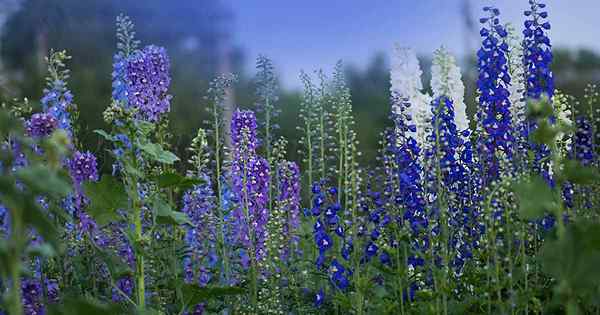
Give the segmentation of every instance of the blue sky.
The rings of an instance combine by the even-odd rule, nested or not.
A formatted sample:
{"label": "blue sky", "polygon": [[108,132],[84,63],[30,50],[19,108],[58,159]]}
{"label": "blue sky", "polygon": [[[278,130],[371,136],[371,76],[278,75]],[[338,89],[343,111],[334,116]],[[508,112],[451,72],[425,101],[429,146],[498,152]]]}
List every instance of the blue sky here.
{"label": "blue sky", "polygon": [[[458,55],[465,54],[466,31],[462,11],[464,0],[305,0],[301,1],[269,0],[225,0],[231,7],[235,17],[234,24],[235,42],[245,50],[247,58],[253,60],[260,52],[272,58],[286,87],[299,87],[298,72],[303,69],[309,71],[319,68],[330,69],[337,60],[341,59],[348,63],[363,65],[377,52],[387,53],[395,42],[412,47],[421,54],[428,54],[442,44]],[[597,16],[600,6],[600,0],[546,0],[552,25],[551,38],[555,46],[586,47],[600,51],[600,22]],[[483,6],[493,4],[501,10],[503,22],[512,22],[517,28],[522,28],[522,11],[528,7],[528,0],[499,0],[495,1],[469,0],[473,19],[479,29],[478,19]],[[471,36],[471,53],[475,52],[478,38]]]}

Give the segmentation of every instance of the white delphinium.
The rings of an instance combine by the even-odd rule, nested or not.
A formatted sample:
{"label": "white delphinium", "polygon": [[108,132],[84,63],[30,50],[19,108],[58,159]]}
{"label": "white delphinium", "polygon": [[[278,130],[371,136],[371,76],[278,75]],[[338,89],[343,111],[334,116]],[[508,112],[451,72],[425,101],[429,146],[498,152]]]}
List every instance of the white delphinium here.
{"label": "white delphinium", "polygon": [[457,66],[455,58],[449,52],[446,48],[442,46],[434,52],[431,71],[432,75],[431,81],[431,85],[433,93],[433,98],[444,96],[448,97],[453,102],[455,115],[455,123],[459,132],[469,129],[469,122],[466,111],[466,106],[464,102],[464,98],[465,88],[462,80],[460,68]]}
{"label": "white delphinium", "polygon": [[[573,108],[576,107],[576,100],[574,97],[565,94],[558,90],[556,90],[553,99],[553,105],[555,109],[556,117],[556,122],[563,125],[569,126],[573,126]],[[559,149],[564,156],[570,150],[572,143],[572,139],[570,135],[563,132],[559,132],[557,136]]]}
{"label": "white delphinium", "polygon": [[[395,44],[392,56],[391,83],[391,93],[399,96],[408,100],[410,107],[408,112],[416,125],[416,132],[410,132],[421,147],[426,143],[426,136],[427,136],[432,114],[430,108],[431,97],[427,94],[422,92],[423,87],[421,79],[422,72],[415,52],[411,49]],[[392,110],[397,114],[398,108],[394,107]]]}
{"label": "white delphinium", "polygon": [[507,24],[506,29],[508,33],[507,42],[509,49],[507,56],[508,71],[511,79],[511,83],[508,87],[509,94],[509,98],[511,105],[511,116],[513,128],[516,132],[526,126],[524,126],[526,118],[526,101],[524,96],[525,90],[525,69],[523,63],[523,54],[522,37],[511,24]]}

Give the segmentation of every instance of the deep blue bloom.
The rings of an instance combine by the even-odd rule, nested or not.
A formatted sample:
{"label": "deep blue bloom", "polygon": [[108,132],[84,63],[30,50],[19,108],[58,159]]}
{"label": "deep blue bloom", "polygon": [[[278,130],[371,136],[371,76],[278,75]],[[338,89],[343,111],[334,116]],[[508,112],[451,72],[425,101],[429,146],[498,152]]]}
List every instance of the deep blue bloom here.
{"label": "deep blue bloom", "polygon": [[[489,22],[482,28],[486,30],[482,43],[482,47],[478,52],[479,77],[477,83],[480,94],[479,99],[480,106],[477,115],[481,131],[479,138],[478,148],[483,170],[484,182],[489,183],[499,178],[502,172],[502,160],[511,160],[513,156],[513,144],[515,140],[512,128],[512,121],[508,87],[511,81],[508,69],[508,62],[507,58],[508,46],[505,40],[507,34],[503,27],[496,22]],[[490,21],[498,19],[499,11],[489,10],[490,14]]]}
{"label": "deep blue bloom", "polygon": [[113,99],[128,108],[137,110],[136,114],[138,119],[152,122],[156,122],[160,120],[162,116],[170,111],[170,101],[172,97],[168,94],[168,90],[171,80],[169,72],[170,70],[170,63],[165,48],[150,45],[141,50],[136,50],[128,56],[119,53],[114,56],[112,78],[113,76]]}
{"label": "deep blue bloom", "polygon": [[58,122],[56,118],[52,115],[45,113],[34,113],[31,117],[26,123],[25,128],[28,135],[35,138],[40,138],[48,136],[55,130],[58,128]]}

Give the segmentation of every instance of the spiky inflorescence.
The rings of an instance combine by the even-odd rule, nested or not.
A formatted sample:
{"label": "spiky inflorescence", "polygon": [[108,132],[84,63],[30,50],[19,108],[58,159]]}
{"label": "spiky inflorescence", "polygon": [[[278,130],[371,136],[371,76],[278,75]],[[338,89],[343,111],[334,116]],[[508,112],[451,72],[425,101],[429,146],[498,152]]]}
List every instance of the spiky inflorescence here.
{"label": "spiky inflorescence", "polygon": [[256,134],[256,118],[254,112],[237,110],[233,113],[231,125],[231,135],[233,148],[231,165],[232,187],[238,205],[234,210],[236,236],[237,240],[248,250],[252,260],[261,261],[266,257],[265,241],[268,235],[266,225],[269,217],[268,208],[268,193],[270,178],[269,163],[255,153],[258,145]]}
{"label": "spiky inflorescence", "polygon": [[10,221],[9,212],[7,208],[1,204],[0,205],[0,238],[4,238],[10,234]]}
{"label": "spiky inflorescence", "polygon": [[172,96],[168,94],[168,90],[171,80],[169,72],[170,70],[170,65],[168,57],[164,48],[151,45],[145,47],[143,50],[134,52],[127,60],[126,71],[126,78],[128,102],[128,106],[137,110],[137,118],[143,120],[151,122],[158,122],[164,114],[170,112],[170,101]]}
{"label": "spiky inflorescence", "polygon": [[[509,75],[511,79],[511,83],[508,88],[510,94],[509,98],[512,124],[515,139],[514,148],[518,159],[522,160],[526,158],[528,146],[528,133],[527,110],[526,100],[524,96],[525,92],[525,80],[526,73],[523,61],[523,53],[522,38],[512,25],[507,24],[506,28],[508,35],[506,39],[509,49],[507,53],[508,69]],[[524,166],[523,162],[518,160],[517,168]]]}
{"label": "spiky inflorescence", "polygon": [[[282,161],[277,168],[277,173],[278,193],[276,208],[280,216],[273,215],[273,219],[279,217],[281,221],[281,231],[278,231],[284,239],[279,250],[279,255],[281,260],[286,261],[294,251],[298,250],[299,238],[296,233],[297,230],[300,226],[300,171],[297,163],[286,161]],[[275,234],[271,237],[277,237]]]}
{"label": "spiky inflorescence", "polygon": [[593,137],[594,137],[592,125],[589,120],[584,117],[578,117],[576,120],[576,130],[575,134],[572,148],[574,157],[584,165],[589,166],[594,165],[596,158],[596,153],[593,146]]}
{"label": "spiky inflorescence", "polygon": [[170,101],[172,96],[167,93],[171,79],[169,74],[170,68],[169,59],[164,48],[152,45],[147,46],[140,50],[137,48],[140,42],[134,39],[133,23],[127,17],[119,16],[117,22],[118,51],[114,56],[112,77],[113,99],[126,108],[134,110],[136,119],[152,122],[159,122],[164,115],[170,111]]}
{"label": "spiky inflorescence", "polygon": [[65,62],[71,58],[65,51],[56,52],[52,50],[46,59],[49,75],[46,79],[48,87],[44,89],[41,101],[43,111],[53,116],[58,122],[57,127],[66,131],[69,136],[73,136],[73,129],[71,117],[74,112],[73,96],[67,87],[67,80],[69,77],[69,71],[66,67]]}
{"label": "spiky inflorescence", "polygon": [[487,183],[496,179],[501,175],[501,160],[511,159],[513,154],[514,135],[512,130],[511,113],[508,87],[511,81],[508,71],[507,58],[508,46],[505,41],[508,34],[505,29],[500,23],[499,19],[500,11],[492,7],[487,7],[483,10],[490,15],[480,20],[484,26],[479,33],[483,38],[482,47],[478,52],[479,74],[478,83],[480,109],[477,114],[478,121],[481,123],[479,132],[480,142],[479,146],[481,161],[485,169],[485,176]]}
{"label": "spiky inflorescence", "polygon": [[189,283],[197,283],[201,286],[206,286],[211,279],[211,274],[210,270],[217,262],[216,247],[217,234],[216,236],[215,197],[208,176],[204,175],[202,179],[208,182],[193,187],[183,195],[183,211],[194,225],[187,228],[185,240],[191,251],[184,258],[185,281]]}
{"label": "spiky inflorescence", "polygon": [[526,96],[533,99],[540,99],[544,94],[551,99],[554,93],[554,79],[553,74],[550,68],[553,58],[550,40],[546,33],[551,27],[550,23],[544,20],[549,16],[547,12],[542,10],[547,6],[538,0],[530,0],[531,9],[523,12],[528,19],[524,22],[524,28],[523,32],[524,38],[523,44],[524,50],[524,62],[526,69]]}
{"label": "spiky inflorescence", "polygon": [[[431,100],[430,96],[420,91],[423,89],[421,78],[422,72],[416,54],[412,49],[402,47],[396,44],[392,57],[391,82],[391,90],[407,100],[411,104],[408,108],[410,118],[415,122],[411,124],[415,126],[414,130],[412,128],[407,131],[411,137],[415,139],[420,147],[423,148],[426,142],[426,138],[430,130],[431,113],[429,105]],[[392,107],[392,111],[395,112],[395,107]]]}
{"label": "spiky inflorescence", "polygon": [[256,92],[258,100],[257,99],[256,105],[257,113],[261,115],[263,119],[260,119],[264,141],[264,146],[269,156],[273,140],[273,131],[279,127],[273,120],[275,118],[280,114],[280,109],[277,104],[279,98],[278,91],[278,86],[277,79],[274,72],[274,67],[271,60],[265,56],[259,55],[256,62],[256,67],[258,71],[255,79],[257,87]]}
{"label": "spiky inflorescence", "polygon": [[98,174],[96,157],[90,152],[84,152],[76,151],[73,156],[69,162],[69,168],[70,174],[73,179],[75,184],[79,185],[84,182],[89,181],[97,181],[99,177]]}
{"label": "spiky inflorescence", "polygon": [[462,79],[460,68],[456,65],[456,61],[446,48],[442,47],[434,52],[431,71],[432,73],[431,85],[434,99],[442,96],[446,96],[452,101],[454,109],[455,123],[459,133],[469,129],[469,120],[466,111],[466,106],[464,102],[464,96],[465,88]]}
{"label": "spiky inflorescence", "polygon": [[[407,98],[402,96],[398,90],[392,84],[392,104],[393,108],[392,115],[395,125],[395,131],[391,136],[386,147],[393,159],[395,177],[398,181],[397,190],[392,193],[396,204],[404,209],[403,215],[393,218],[395,222],[400,222],[403,226],[407,226],[410,232],[410,246],[414,250],[414,254],[407,258],[409,276],[413,277],[419,273],[416,269],[424,265],[423,252],[427,248],[429,241],[427,236],[428,232],[429,222],[425,206],[424,193],[422,183],[422,168],[420,162],[421,151],[419,145],[413,136],[416,129],[410,109],[411,104]],[[416,288],[420,279],[414,278],[414,287]],[[399,239],[392,243],[397,246]]]}
{"label": "spiky inflorescence", "polygon": [[35,138],[40,138],[48,136],[58,127],[58,123],[57,119],[53,116],[49,114],[45,113],[34,113],[31,117],[26,123],[25,127],[28,135]]}

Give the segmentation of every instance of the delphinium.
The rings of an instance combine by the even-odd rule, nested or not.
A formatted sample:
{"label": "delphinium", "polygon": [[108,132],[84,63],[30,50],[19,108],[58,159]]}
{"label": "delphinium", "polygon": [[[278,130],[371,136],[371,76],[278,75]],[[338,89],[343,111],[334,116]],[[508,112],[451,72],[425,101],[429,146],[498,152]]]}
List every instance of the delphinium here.
{"label": "delphinium", "polygon": [[396,45],[394,48],[391,77],[391,81],[396,92],[404,98],[411,104],[407,109],[414,128],[408,130],[409,135],[415,139],[420,149],[425,149],[427,143],[426,138],[431,132],[430,124],[431,120],[431,113],[430,108],[431,96],[422,91],[423,87],[421,79],[422,71],[415,52],[411,49]]}
{"label": "delphinium", "polygon": [[263,278],[261,273],[263,270],[267,253],[265,242],[268,237],[267,223],[269,219],[268,198],[268,190],[270,183],[270,166],[266,160],[258,155],[256,151],[258,146],[256,117],[252,111],[244,111],[236,110],[233,114],[231,124],[231,138],[232,142],[231,161],[231,181],[236,203],[233,213],[233,222],[236,242],[241,246],[240,257],[242,267],[249,270],[248,281],[250,300],[250,310],[256,312],[258,304],[258,288]]}
{"label": "delphinium", "polygon": [[509,87],[508,85],[512,128],[515,140],[513,144],[514,164],[517,172],[523,172],[527,164],[528,137],[527,106],[525,92],[525,80],[526,70],[523,61],[523,40],[512,24],[507,24],[506,27],[507,34],[506,41],[508,45],[507,59],[508,73],[511,80]]}
{"label": "delphinium", "polygon": [[[479,20],[484,25],[480,32],[483,39],[482,48],[478,51],[479,69],[478,87],[480,108],[477,113],[478,124],[476,137],[477,145],[477,155],[481,169],[473,176],[479,176],[483,179],[482,208],[485,219],[485,235],[481,240],[481,250],[479,250],[477,259],[485,266],[485,277],[489,280],[486,294],[488,311],[495,307],[501,309],[514,308],[514,303],[510,302],[504,304],[502,291],[506,289],[510,300],[515,298],[513,287],[513,276],[515,261],[502,259],[515,253],[515,239],[524,240],[525,234],[522,229],[518,229],[514,226],[515,218],[513,197],[509,192],[508,185],[515,174],[513,164],[516,132],[513,127],[511,102],[509,89],[512,82],[509,71],[509,47],[508,30],[499,22],[500,11],[493,7],[484,7],[487,16]],[[504,279],[503,269],[508,269],[508,276]],[[525,262],[521,260],[520,263],[525,266]]]}
{"label": "delphinium", "polygon": [[184,193],[182,200],[183,207],[182,212],[186,214],[193,225],[189,225],[184,239],[189,250],[186,254],[183,262],[185,283],[194,283],[202,287],[206,286],[210,283],[218,283],[220,274],[217,268],[218,261],[217,242],[218,229],[222,227],[222,223],[217,222],[216,198],[213,189],[209,166],[210,158],[206,133],[203,129],[199,129],[197,135],[192,141],[190,149],[193,155],[190,160],[192,168],[188,173],[188,177],[198,179],[202,181]]}
{"label": "delphinium", "polygon": [[211,178],[216,196],[217,222],[218,226],[216,227],[218,240],[217,244],[219,256],[222,261],[222,274],[220,278],[228,285],[232,284],[230,260],[232,257],[229,239],[228,235],[230,232],[225,225],[225,218],[229,215],[231,210],[226,193],[227,187],[225,184],[225,174],[223,164],[226,153],[224,127],[223,104],[227,96],[227,90],[233,85],[236,80],[234,75],[229,74],[218,76],[212,80],[205,99],[210,104],[206,108],[212,120],[206,122],[210,129],[207,131],[209,143],[214,162],[211,166],[214,170],[211,174]]}
{"label": "delphinium", "polygon": [[[397,47],[394,52],[391,74],[391,87],[392,117],[395,128],[394,133],[390,136],[388,148],[393,158],[394,171],[398,182],[396,191],[392,192],[396,205],[403,210],[392,217],[396,227],[388,250],[393,251],[394,261],[393,265],[397,271],[397,287],[394,292],[400,306],[400,312],[405,313],[410,303],[415,297],[416,291],[424,285],[424,278],[425,252],[429,245],[428,232],[429,222],[425,207],[425,197],[422,184],[421,149],[417,140],[419,128],[429,128],[414,117],[419,112],[412,106],[423,106],[423,94],[415,94],[420,86],[420,72],[414,52]],[[406,228],[408,235],[408,242],[403,241],[403,235]]]}
{"label": "delphinium", "polygon": [[[550,23],[546,20],[549,12],[545,11],[546,5],[538,0],[533,0],[528,3],[530,3],[530,9],[523,12],[526,17],[523,33],[524,37],[523,44],[523,60],[525,67],[525,95],[529,100],[538,101],[542,98],[546,97],[552,100],[554,93],[554,77],[551,68],[553,57],[551,44],[547,32],[551,27]],[[548,174],[550,167],[548,163],[541,160],[547,160],[548,152],[548,148],[543,145],[539,146],[531,141],[530,144],[531,149],[535,154],[532,166],[535,171],[543,175],[550,182],[550,175]],[[534,131],[536,126],[534,121],[528,121],[528,135]]]}
{"label": "delphinium", "polygon": [[427,187],[427,194],[430,222],[430,234],[431,244],[429,254],[433,276],[433,287],[436,293],[441,295],[441,305],[445,311],[448,306],[448,296],[458,292],[456,287],[458,283],[449,280],[462,275],[464,262],[471,256],[470,231],[473,208],[470,203],[470,166],[462,163],[467,161],[459,156],[471,149],[468,141],[469,129],[465,106],[463,102],[464,88],[461,79],[460,70],[456,65],[454,59],[445,49],[441,48],[434,53],[432,72],[432,80],[433,100],[431,105],[432,119],[431,123],[432,131],[428,138],[429,143],[425,152]]}
{"label": "delphinium", "polygon": [[476,115],[480,123],[479,136],[480,141],[479,148],[484,170],[485,183],[488,184],[499,178],[502,173],[508,171],[501,169],[502,159],[507,160],[512,159],[514,137],[512,127],[509,94],[508,87],[511,81],[508,71],[507,57],[508,47],[505,39],[508,34],[499,19],[500,12],[497,8],[487,7],[483,10],[489,15],[481,19],[481,23],[485,25],[480,32],[483,39],[482,48],[478,51],[479,73],[478,85],[480,109]]}
{"label": "delphinium", "polygon": [[307,192],[313,183],[326,178],[331,164],[328,156],[331,152],[331,141],[333,136],[330,129],[331,125],[331,96],[328,89],[326,77],[321,69],[317,74],[320,83],[316,86],[309,75],[303,72],[301,73],[300,78],[304,87],[304,91],[299,114],[300,125],[296,128],[303,132],[299,142],[302,148],[298,153],[302,155],[303,169],[306,174],[306,182],[305,187]]}
{"label": "delphinium", "polygon": [[[21,144],[20,150],[14,153],[12,146],[0,146],[2,187],[0,191],[0,204],[2,204],[2,228],[7,237],[0,240],[4,261],[0,270],[2,281],[6,286],[6,296],[5,305],[10,314],[36,314],[45,312],[46,303],[56,303],[56,280],[45,280],[40,261],[52,257],[60,247],[58,231],[51,218],[60,214],[56,204],[70,192],[69,184],[58,175],[62,161],[65,157],[69,140],[66,134],[60,130],[47,134],[48,126],[41,124],[29,124],[33,131],[27,133],[38,135],[33,138],[25,136],[21,119],[12,117],[2,109],[0,113],[0,137],[4,143],[10,137],[11,141]],[[12,163],[19,159],[24,159],[28,162],[13,170]],[[22,278],[22,270],[31,268],[33,276]],[[40,251],[45,246],[47,251]]]}
{"label": "delphinium", "polygon": [[[592,134],[593,135],[591,139],[592,143],[592,149],[596,155],[600,154],[598,143],[600,142],[600,133],[597,132],[598,128],[598,123],[600,123],[600,109],[597,104],[600,104],[600,90],[597,84],[588,84],[584,91],[584,103],[583,105],[585,109],[584,112],[586,112],[591,126]],[[600,161],[596,160],[592,165],[599,166]]]}
{"label": "delphinium", "polygon": [[[113,103],[104,112],[105,121],[113,126],[113,132],[109,134],[103,131],[98,131],[105,139],[111,141],[115,148],[113,152],[116,162],[118,173],[124,191],[127,195],[127,202],[119,209],[113,209],[116,214],[111,225],[118,228],[115,233],[123,233],[124,242],[116,246],[124,249],[133,248],[135,263],[134,273],[135,297],[135,305],[142,309],[146,308],[146,282],[150,279],[146,271],[146,264],[158,264],[155,259],[146,259],[146,251],[153,246],[151,240],[161,236],[154,233],[154,226],[163,222],[162,218],[173,218],[173,212],[165,191],[148,175],[152,169],[160,168],[174,163],[178,158],[173,154],[165,150],[160,143],[154,143],[157,139],[157,126],[165,119],[165,114],[169,112],[171,95],[166,94],[170,83],[169,61],[164,49],[154,46],[147,46],[142,49],[138,49],[139,42],[134,37],[133,24],[127,17],[119,16],[117,23],[118,50],[114,57],[113,74]],[[178,225],[185,222],[181,220],[169,219],[167,224]],[[98,187],[111,180],[108,176]],[[128,279],[119,279],[128,284]]]}
{"label": "delphinium", "polygon": [[313,236],[312,243],[317,252],[316,260],[314,261],[316,269],[326,275],[329,285],[321,280],[317,280],[315,284],[317,292],[313,292],[314,296],[314,305],[318,308],[324,307],[324,302],[331,306],[332,301],[331,297],[335,295],[339,292],[346,292],[350,285],[350,277],[352,274],[349,266],[352,252],[354,252],[354,244],[350,241],[346,242],[347,223],[341,218],[343,209],[338,201],[338,191],[335,186],[327,187],[325,180],[314,184],[311,189],[312,196],[311,201],[311,208],[305,210],[310,216],[314,217],[314,224],[312,228]]}
{"label": "delphinium", "polygon": [[267,252],[268,256],[265,263],[266,267],[265,275],[267,278],[259,293],[260,307],[262,313],[282,314],[294,308],[297,298],[295,291],[297,284],[296,269],[295,264],[300,254],[298,230],[300,226],[300,171],[296,163],[285,160],[287,140],[281,138],[273,144],[273,167],[274,177],[273,182],[275,200],[269,216],[267,227],[269,236],[266,241]]}

